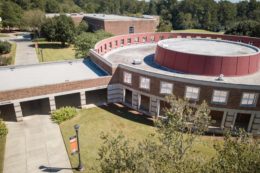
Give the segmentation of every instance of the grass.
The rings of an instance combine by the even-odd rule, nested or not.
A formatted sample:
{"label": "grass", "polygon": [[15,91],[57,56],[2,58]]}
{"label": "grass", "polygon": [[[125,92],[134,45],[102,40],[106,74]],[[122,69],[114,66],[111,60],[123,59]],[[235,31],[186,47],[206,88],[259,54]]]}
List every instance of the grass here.
{"label": "grass", "polygon": [[6,65],[13,65],[15,61],[16,49],[16,43],[12,43],[11,45],[11,49],[10,53],[1,55],[3,59],[3,64]]}
{"label": "grass", "polygon": [[225,32],[214,32],[201,29],[188,29],[184,30],[174,30],[171,32],[178,33],[196,33],[211,34],[222,34]]}
{"label": "grass", "polygon": [[[151,120],[135,111],[118,105],[111,105],[88,109],[81,110],[78,116],[72,119],[61,124],[60,127],[67,150],[67,152],[70,153],[69,142],[69,137],[75,134],[73,127],[76,123],[80,125],[80,136],[81,154],[83,162],[86,168],[86,172],[90,172],[90,168],[98,164],[97,157],[98,159],[98,148],[100,148],[102,141],[100,137],[101,132],[103,132],[115,135],[121,132],[131,141],[136,144],[137,142],[142,140],[155,131],[152,120]],[[200,151],[201,157],[207,159],[208,159],[215,155],[215,151],[212,146],[215,138],[211,137],[201,137],[196,141],[194,150]],[[71,160],[72,167],[76,167],[78,163],[77,156],[72,156],[69,154],[70,162]]]}
{"label": "grass", "polygon": [[7,34],[0,33],[0,37],[9,37],[9,35]]}
{"label": "grass", "polygon": [[6,141],[6,137],[2,137],[4,138],[0,138],[0,172],[3,172],[4,160],[5,147]]}
{"label": "grass", "polygon": [[11,61],[12,66],[15,62],[16,48],[16,43],[12,43],[12,49],[11,47],[10,57],[12,58]]}
{"label": "grass", "polygon": [[[42,62],[57,61],[64,60],[68,60],[75,59],[75,51],[73,46],[71,45],[66,47],[62,47],[60,43],[56,42],[51,42],[41,41],[43,42],[38,42],[39,48],[37,49],[36,50],[38,57],[39,61]],[[42,51],[42,55],[41,53]]]}

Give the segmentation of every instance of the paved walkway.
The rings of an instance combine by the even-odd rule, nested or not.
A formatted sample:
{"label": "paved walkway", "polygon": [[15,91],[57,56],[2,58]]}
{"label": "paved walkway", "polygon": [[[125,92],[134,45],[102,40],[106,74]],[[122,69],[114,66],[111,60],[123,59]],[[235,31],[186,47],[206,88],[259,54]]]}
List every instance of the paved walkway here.
{"label": "paved walkway", "polygon": [[49,172],[68,173],[72,173],[70,164],[60,131],[59,126],[51,122],[49,115],[35,115],[33,116],[24,117],[24,121],[19,123],[15,122],[8,122],[7,124],[9,131],[7,136],[7,140],[5,152],[4,167],[4,173],[26,173]]}
{"label": "paved walkway", "polygon": [[26,36],[18,36],[14,39],[12,39],[16,44],[17,47],[16,48],[15,65],[20,65],[35,64],[39,63],[39,61],[34,47],[34,43],[29,39],[29,35],[24,35]]}

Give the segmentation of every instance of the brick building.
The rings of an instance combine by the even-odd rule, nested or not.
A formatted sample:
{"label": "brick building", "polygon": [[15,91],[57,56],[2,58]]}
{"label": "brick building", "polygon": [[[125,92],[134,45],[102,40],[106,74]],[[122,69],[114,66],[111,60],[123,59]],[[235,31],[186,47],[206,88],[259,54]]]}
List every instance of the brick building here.
{"label": "brick building", "polygon": [[[41,64],[37,65],[0,67],[0,76],[2,85],[0,85],[0,108],[3,118],[12,118],[20,122],[24,116],[42,112],[47,113],[63,106],[73,106],[81,108],[90,103],[98,104],[103,103],[113,103],[118,102],[148,115],[159,117],[164,116],[163,109],[166,105],[165,96],[169,94],[173,94],[179,97],[188,99],[194,103],[201,103],[204,99],[208,104],[211,111],[210,115],[213,121],[208,130],[218,133],[226,128],[231,129],[242,128],[256,135],[260,135],[260,49],[260,38],[212,34],[162,33],[140,33],[115,36],[102,40],[96,44],[94,49],[90,51],[90,59]],[[16,85],[12,85],[15,78]]]}
{"label": "brick building", "polygon": [[133,33],[134,33],[155,32],[158,24],[159,18],[156,16],[151,16],[145,15],[142,17],[137,17],[121,16],[117,15],[99,14],[86,14],[84,18],[84,20],[88,23],[92,30],[97,30],[102,29],[106,31],[115,35],[119,35]]}

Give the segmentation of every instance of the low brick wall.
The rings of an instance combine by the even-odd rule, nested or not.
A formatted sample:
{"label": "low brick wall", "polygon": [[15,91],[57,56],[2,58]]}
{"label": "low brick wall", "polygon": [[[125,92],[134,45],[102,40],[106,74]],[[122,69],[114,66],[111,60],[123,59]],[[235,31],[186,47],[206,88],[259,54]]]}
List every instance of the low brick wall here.
{"label": "low brick wall", "polygon": [[58,84],[48,85],[36,87],[27,88],[15,90],[0,92],[0,102],[5,101],[26,98],[37,96],[50,94],[62,92],[77,90],[88,88],[97,87],[109,84],[111,80],[111,76],[107,76],[105,77],[101,77],[93,79],[84,80],[71,82],[62,83]]}

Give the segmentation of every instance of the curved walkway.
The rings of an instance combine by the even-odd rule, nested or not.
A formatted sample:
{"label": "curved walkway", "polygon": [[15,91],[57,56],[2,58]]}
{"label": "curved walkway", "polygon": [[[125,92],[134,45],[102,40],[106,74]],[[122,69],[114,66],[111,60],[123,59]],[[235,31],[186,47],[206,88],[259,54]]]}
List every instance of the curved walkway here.
{"label": "curved walkway", "polygon": [[72,173],[70,162],[64,144],[60,130],[58,125],[51,122],[49,115],[34,115],[32,116],[28,116],[23,118],[23,122],[8,122],[7,124],[9,132],[7,138],[4,161],[4,173],[28,173],[49,172]]}

